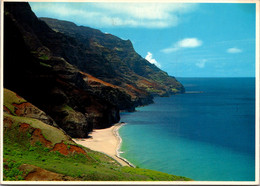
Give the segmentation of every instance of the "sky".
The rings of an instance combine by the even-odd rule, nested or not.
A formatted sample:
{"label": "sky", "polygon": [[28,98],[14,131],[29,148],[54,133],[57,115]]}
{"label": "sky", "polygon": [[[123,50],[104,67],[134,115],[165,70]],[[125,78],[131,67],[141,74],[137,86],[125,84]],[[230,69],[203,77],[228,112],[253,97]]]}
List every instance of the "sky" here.
{"label": "sky", "polygon": [[109,33],[117,36],[125,40],[130,39],[137,53],[166,72],[170,75],[178,77],[255,77],[255,3],[122,3],[103,3],[85,2],[81,3],[39,2],[30,2],[32,9],[38,17],[49,17],[73,22],[80,26],[86,26],[98,29],[105,33]]}

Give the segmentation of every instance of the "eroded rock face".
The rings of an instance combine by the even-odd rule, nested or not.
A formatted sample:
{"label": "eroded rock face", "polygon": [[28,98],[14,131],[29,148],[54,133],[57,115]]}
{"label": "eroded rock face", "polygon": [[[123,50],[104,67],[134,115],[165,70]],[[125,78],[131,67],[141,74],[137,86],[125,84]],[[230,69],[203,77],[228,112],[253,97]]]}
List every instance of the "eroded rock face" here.
{"label": "eroded rock face", "polygon": [[17,104],[13,103],[13,104],[15,107],[15,114],[19,116],[28,117],[38,119],[44,122],[45,123],[55,126],[57,126],[57,125],[54,120],[46,115],[47,114],[30,103],[26,102],[26,103]]}
{"label": "eroded rock face", "polygon": [[81,147],[77,146],[73,140],[63,131],[47,124],[39,120],[32,118],[28,117],[14,116],[8,114],[4,114],[4,135],[9,139],[16,135],[16,139],[10,139],[13,140],[17,140],[20,142],[22,141],[23,144],[30,144],[31,146],[35,146],[38,144],[42,144],[40,145],[47,148],[51,151],[57,151],[64,155],[72,155],[76,153],[83,154],[88,158],[88,155],[85,150]]}
{"label": "eroded rock face", "polygon": [[[5,2],[4,11],[4,87],[16,92],[42,111],[46,113],[47,119],[42,113],[38,112],[27,104],[15,105],[20,108],[17,112],[36,116],[43,121],[51,124],[52,120],[47,117],[50,116],[58,126],[74,137],[86,137],[93,128],[103,128],[108,127],[119,121],[119,110],[134,111],[136,106],[149,104],[153,102],[153,95],[167,95],[184,91],[183,86],[174,78],[169,76],[154,65],[151,64],[136,53],[131,42],[123,40],[115,36],[109,34],[105,34],[95,29],[83,27],[79,27],[72,23],[49,19],[39,20],[32,11],[28,3]],[[48,26],[57,29],[55,31]],[[4,111],[8,112],[7,107]],[[49,26],[44,22],[45,20]]]}
{"label": "eroded rock face", "polygon": [[52,118],[50,117],[44,112],[35,106],[25,100],[21,97],[19,96],[15,93],[7,89],[4,89],[4,112],[9,114],[23,117],[27,117],[37,119],[45,123],[53,126],[58,127],[58,126]]}
{"label": "eroded rock face", "polygon": [[57,151],[64,155],[67,155],[77,153],[87,155],[87,153],[80,147],[73,145],[67,145],[62,142],[63,143],[59,143],[55,144],[55,145],[52,150],[53,151]]}
{"label": "eroded rock face", "polygon": [[25,180],[28,181],[76,181],[76,179],[71,177],[56,173],[49,171],[46,170],[36,166],[27,164],[24,164],[20,166],[19,169],[21,171],[25,174]]}
{"label": "eroded rock face", "polygon": [[[13,171],[13,166],[8,166],[16,162],[11,158],[19,153],[21,156],[30,152],[32,156],[31,157],[40,155],[39,152],[44,152],[44,156],[46,155],[49,157],[47,153],[61,154],[67,157],[77,157],[77,155],[83,156],[90,161],[96,161],[89,153],[90,150],[76,144],[71,137],[72,135],[81,136],[86,135],[85,131],[81,129],[85,126],[88,126],[89,121],[86,120],[86,116],[81,113],[76,111],[67,105],[61,105],[64,107],[58,107],[53,109],[62,109],[58,112],[64,112],[66,116],[62,122],[67,130],[72,132],[70,137],[61,128],[52,126],[48,123],[44,123],[47,116],[45,113],[30,103],[26,100],[10,90],[4,89],[4,110],[3,125],[4,141],[5,155],[9,160],[5,159],[4,169],[8,171]],[[49,171],[33,165],[24,164],[19,167],[19,175],[16,175],[10,179],[19,179],[23,178],[28,181],[66,181],[68,180],[73,181],[77,179],[71,177]],[[11,146],[14,145],[15,153],[11,155],[7,154],[11,151],[7,147]],[[9,180],[10,178],[8,173],[6,173],[3,178]],[[92,118],[103,118],[103,116],[95,116]],[[64,94],[61,92],[56,90],[56,93]],[[84,120],[86,124],[82,124],[82,120]],[[59,100],[58,102],[62,103],[64,102]],[[64,101],[68,99],[60,99]],[[114,161],[118,166],[121,166]],[[45,162],[45,159],[41,160]],[[27,163],[26,159],[24,163]],[[54,170],[55,166],[53,166]],[[15,170],[17,170],[15,166]]]}
{"label": "eroded rock face", "polygon": [[[103,33],[99,30],[82,26],[78,26],[71,22],[48,18],[40,18],[56,31],[64,34],[73,38],[81,47],[80,51],[77,56],[63,44],[62,47],[65,52],[57,51],[49,41],[43,41],[46,45],[54,49],[54,51],[57,55],[62,56],[80,69],[80,70],[91,74],[98,78],[110,83],[124,88],[127,93],[130,89],[132,93],[140,99],[139,104],[145,102],[150,99],[148,93],[161,96],[185,92],[184,88],[181,83],[176,80],[175,78],[170,76],[165,72],[161,70],[153,64],[150,63],[135,52],[134,48],[130,40],[123,40],[111,34],[107,34]],[[74,42],[73,46],[76,47]],[[127,86],[131,84],[131,87]]]}
{"label": "eroded rock face", "polygon": [[[28,3],[5,3],[5,32],[4,47],[5,47],[4,68],[5,75],[4,86],[16,92],[44,112],[49,116],[54,119],[57,125],[74,137],[86,137],[93,128],[93,126],[101,127],[107,127],[119,121],[119,110],[118,106],[97,95],[92,91],[90,86],[84,81],[84,77],[76,67],[70,64],[63,57],[54,56],[50,50],[40,42],[38,37],[42,36],[46,33],[58,47],[61,40],[68,43],[73,42],[70,38],[58,34],[52,30],[44,23],[38,20],[36,16],[31,11]],[[24,103],[20,105],[16,105],[20,114],[38,115],[37,119],[41,118],[43,121],[48,123],[48,118],[44,117],[41,112],[36,111],[33,106]],[[87,112],[92,109],[96,109],[96,114],[89,118],[86,117],[92,114]],[[74,114],[68,114],[66,107],[70,107]],[[72,116],[77,121],[73,121],[66,116]],[[118,113],[109,116],[111,111]],[[99,125],[100,120],[103,122]],[[5,109],[7,113],[9,109]],[[12,52],[15,51],[15,56]]]}
{"label": "eroded rock face", "polygon": [[62,129],[63,127],[71,137],[75,137],[79,136],[83,137],[87,137],[86,133],[83,131],[90,131],[91,129],[89,128],[87,120],[85,116],[81,112],[77,112],[73,110],[67,110],[69,111],[65,111],[66,116],[61,120],[62,125]]}
{"label": "eroded rock face", "polygon": [[4,130],[4,134],[6,134],[8,139],[8,137],[10,133],[13,138],[15,135],[15,140],[18,140],[23,139],[24,142],[29,143],[34,146],[36,142],[40,142],[43,146],[51,148],[52,147],[57,143],[65,142],[74,144],[74,143],[70,136],[67,135],[64,131],[59,128],[54,127],[42,122],[42,121],[32,118],[16,116],[13,116],[8,114],[4,114],[4,120],[3,124]]}

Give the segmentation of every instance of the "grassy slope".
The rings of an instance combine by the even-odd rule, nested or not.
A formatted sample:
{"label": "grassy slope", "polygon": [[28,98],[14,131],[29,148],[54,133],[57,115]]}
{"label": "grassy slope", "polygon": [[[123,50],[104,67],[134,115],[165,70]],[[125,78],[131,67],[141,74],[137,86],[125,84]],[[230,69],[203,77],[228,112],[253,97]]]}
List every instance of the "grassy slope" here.
{"label": "grassy slope", "polygon": [[[11,114],[5,113],[4,116],[4,143],[3,147],[4,151],[5,166],[4,173],[4,180],[24,180],[27,173],[19,171],[19,166],[23,164],[28,164],[37,166],[47,170],[75,178],[76,180],[107,181],[150,181],[154,180],[159,181],[188,180],[191,179],[167,174],[156,171],[144,169],[120,166],[115,160],[101,153],[93,151],[87,148],[79,146],[85,150],[86,154],[72,153],[68,155],[64,155],[56,151],[52,151],[54,145],[62,141],[67,145],[67,149],[71,149],[71,145],[75,145],[65,134],[56,128],[48,125],[36,119],[10,115]],[[22,130],[21,125],[26,123],[35,129],[41,129],[44,138],[52,143],[52,146],[47,148],[45,145],[40,142],[32,143],[32,130]],[[6,100],[7,98],[11,98],[16,102],[26,101],[19,97],[12,92],[5,90],[4,103],[10,107],[10,100]]]}

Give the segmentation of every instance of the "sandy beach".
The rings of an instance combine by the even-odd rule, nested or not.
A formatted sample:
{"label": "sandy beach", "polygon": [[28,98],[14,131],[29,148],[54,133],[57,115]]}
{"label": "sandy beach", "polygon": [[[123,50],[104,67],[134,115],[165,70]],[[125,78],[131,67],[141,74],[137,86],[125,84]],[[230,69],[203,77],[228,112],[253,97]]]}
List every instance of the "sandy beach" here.
{"label": "sandy beach", "polygon": [[118,150],[119,150],[121,142],[122,141],[118,133],[119,128],[123,125],[122,123],[118,123],[109,128],[103,129],[96,129],[92,132],[89,134],[90,138],[74,138],[73,140],[77,143],[84,146],[89,148],[95,151],[98,151],[106,154],[110,156],[116,160],[123,166],[132,166],[131,164],[119,156]]}

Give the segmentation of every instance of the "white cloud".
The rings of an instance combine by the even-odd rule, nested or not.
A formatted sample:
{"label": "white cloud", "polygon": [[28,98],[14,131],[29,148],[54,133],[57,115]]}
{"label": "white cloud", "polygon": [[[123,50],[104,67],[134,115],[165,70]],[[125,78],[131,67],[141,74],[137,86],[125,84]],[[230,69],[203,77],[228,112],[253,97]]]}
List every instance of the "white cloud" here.
{"label": "white cloud", "polygon": [[153,56],[152,53],[148,52],[145,58],[145,59],[151,63],[152,64],[156,65],[157,67],[161,68],[160,62],[159,64],[154,58],[153,60]]}
{"label": "white cloud", "polygon": [[201,46],[203,42],[200,40],[196,38],[185,38],[175,43],[170,47],[160,50],[165,53],[169,53],[177,51],[183,48],[195,48]]}
{"label": "white cloud", "polygon": [[208,60],[206,59],[201,59],[203,60],[199,60],[199,62],[195,64],[196,66],[200,68],[204,68],[206,63]]}
{"label": "white cloud", "polygon": [[197,8],[198,4],[186,3],[122,3],[89,3],[51,3],[47,2],[43,3],[33,2],[29,2],[34,12],[43,13],[45,17],[50,17],[50,15],[55,18],[61,18],[62,15],[64,20],[65,19],[76,22],[78,24],[91,26],[106,27],[133,27],[156,28],[163,28],[175,26],[180,23],[180,15],[189,13],[193,11]]}
{"label": "white cloud", "polygon": [[243,51],[241,49],[234,47],[235,48],[231,48],[227,49],[227,53],[241,53]]}
{"label": "white cloud", "polygon": [[196,38],[186,38],[178,42],[178,46],[182,48],[194,48],[200,46],[201,46],[202,42],[203,41],[201,41]]}
{"label": "white cloud", "polygon": [[178,13],[180,14],[187,13],[194,10],[195,9],[197,5],[193,4],[173,3],[97,3],[96,6],[100,8],[105,9],[110,12],[114,14],[122,14],[139,19],[166,19],[170,18],[172,13],[176,14]]}

